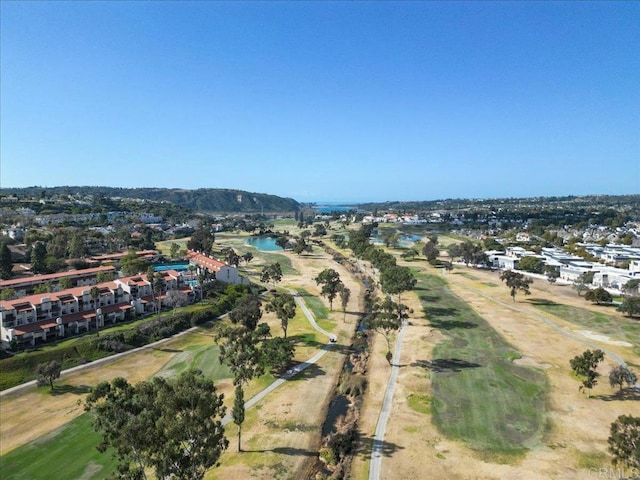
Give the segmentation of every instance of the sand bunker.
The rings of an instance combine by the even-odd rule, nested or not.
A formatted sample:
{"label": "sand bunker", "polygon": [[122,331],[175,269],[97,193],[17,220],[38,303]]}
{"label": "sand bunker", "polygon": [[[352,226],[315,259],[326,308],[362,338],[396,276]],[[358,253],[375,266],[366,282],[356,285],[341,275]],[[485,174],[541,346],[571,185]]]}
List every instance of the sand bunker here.
{"label": "sand bunker", "polygon": [[591,331],[585,330],[577,330],[574,332],[578,333],[587,338],[612,345],[628,347],[633,347],[633,344],[623,341],[610,340],[608,336],[597,334]]}
{"label": "sand bunker", "polygon": [[518,365],[525,366],[531,366],[536,368],[547,369],[552,367],[552,365],[548,363],[537,363],[534,359],[530,357],[525,356],[518,359],[513,360],[513,363]]}

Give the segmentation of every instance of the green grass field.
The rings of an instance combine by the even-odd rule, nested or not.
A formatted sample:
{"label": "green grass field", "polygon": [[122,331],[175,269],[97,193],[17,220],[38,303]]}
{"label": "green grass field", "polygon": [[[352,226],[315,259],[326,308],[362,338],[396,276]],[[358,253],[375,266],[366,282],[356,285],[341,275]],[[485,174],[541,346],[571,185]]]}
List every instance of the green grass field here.
{"label": "green grass field", "polygon": [[526,299],[537,308],[583,328],[597,333],[609,336],[614,340],[624,340],[636,345],[634,352],[640,355],[640,348],[637,344],[640,337],[640,320],[615,314],[612,307],[608,307],[602,306],[603,311],[609,311],[612,313],[596,312],[583,308],[561,304],[546,300],[533,298],[534,299]]}
{"label": "green grass field", "polygon": [[92,425],[92,418],[89,413],[85,413],[47,435],[14,450],[0,458],[0,472],[3,480],[49,480],[53,478],[70,480],[79,479],[86,480],[107,478],[115,469],[116,462],[112,460],[110,451],[101,454],[96,448],[100,441],[100,434],[94,431]]}
{"label": "green grass field", "polygon": [[433,393],[431,409],[435,423],[441,431],[449,437],[467,442],[472,448],[485,453],[518,456],[529,446],[539,440],[545,428],[545,390],[547,383],[545,375],[538,370],[513,364],[512,359],[520,355],[512,347],[461,299],[451,292],[442,278],[431,275],[418,275],[417,289],[426,315],[432,326],[442,331],[447,338],[435,346],[432,359],[419,360],[419,364],[430,371]]}
{"label": "green grass field", "polygon": [[185,370],[196,369],[203,371],[204,376],[216,382],[218,380],[233,377],[227,366],[219,362],[219,356],[220,350],[218,345],[212,344],[208,345],[192,345],[186,348],[171,359],[156,375],[168,378],[176,377]]}

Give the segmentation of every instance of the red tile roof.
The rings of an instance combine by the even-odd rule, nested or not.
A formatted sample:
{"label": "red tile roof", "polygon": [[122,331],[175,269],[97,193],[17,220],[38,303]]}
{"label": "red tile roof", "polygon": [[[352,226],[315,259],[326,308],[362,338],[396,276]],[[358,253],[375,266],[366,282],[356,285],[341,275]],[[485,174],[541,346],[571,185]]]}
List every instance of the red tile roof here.
{"label": "red tile roof", "polygon": [[45,274],[0,281],[0,288],[6,288],[32,284],[37,283],[44,283],[51,280],[58,280],[67,277],[86,277],[95,275],[100,272],[115,272],[115,268],[112,266],[101,266],[99,267],[69,271],[50,274]]}
{"label": "red tile roof", "polygon": [[188,256],[189,260],[195,263],[199,266],[203,267],[216,272],[222,268],[226,266],[226,264],[215,259],[199,253],[192,250],[188,250]]}

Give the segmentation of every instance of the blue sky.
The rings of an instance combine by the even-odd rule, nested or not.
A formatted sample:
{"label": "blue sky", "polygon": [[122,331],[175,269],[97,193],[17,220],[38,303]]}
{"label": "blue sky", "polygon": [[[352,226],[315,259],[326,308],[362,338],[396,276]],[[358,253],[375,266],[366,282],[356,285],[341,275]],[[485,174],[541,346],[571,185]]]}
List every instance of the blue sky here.
{"label": "blue sky", "polygon": [[0,5],[0,187],[102,185],[129,187],[232,188],[292,197],[300,201],[352,201],[425,200],[441,198],[640,193],[640,2],[627,2],[117,2],[67,2],[3,1]]}

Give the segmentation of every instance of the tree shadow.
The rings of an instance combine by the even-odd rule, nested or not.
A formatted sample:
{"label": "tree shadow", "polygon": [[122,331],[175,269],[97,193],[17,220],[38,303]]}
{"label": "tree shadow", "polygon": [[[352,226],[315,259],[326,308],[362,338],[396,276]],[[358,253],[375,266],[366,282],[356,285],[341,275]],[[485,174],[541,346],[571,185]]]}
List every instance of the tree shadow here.
{"label": "tree shadow", "polygon": [[545,299],[539,298],[532,298],[525,300],[535,306],[557,306],[561,304],[559,304],[553,301]]}
{"label": "tree shadow", "polygon": [[423,302],[435,303],[439,301],[441,297],[436,295],[421,295],[420,294],[419,299]]}
{"label": "tree shadow", "polygon": [[466,369],[482,367],[481,364],[455,358],[451,358],[447,359],[434,359],[433,361],[421,360],[416,361],[410,364],[410,366],[415,367],[424,368],[437,373],[456,372],[460,372]]}
{"label": "tree shadow", "polygon": [[[325,347],[329,344],[328,340],[324,343],[309,339],[305,338],[305,334],[300,334],[287,337],[292,340],[291,341],[297,345],[302,345],[319,349],[323,349]],[[332,350],[336,351],[342,354],[347,354],[354,351],[351,346],[337,343],[333,343],[331,346]]]}
{"label": "tree shadow", "polygon": [[69,393],[79,395],[89,393],[91,389],[91,387],[87,385],[72,385],[65,384],[61,385],[54,385],[53,390],[50,390],[50,395],[55,396],[67,394]]}
{"label": "tree shadow", "polygon": [[628,387],[609,395],[600,394],[591,396],[591,398],[606,401],[636,401],[640,400],[640,390],[637,390],[633,387]]}
{"label": "tree shadow", "polygon": [[181,353],[184,351],[179,349],[163,348],[153,348],[153,350],[165,352],[170,353]]}
{"label": "tree shadow", "polygon": [[371,456],[372,451],[374,447],[374,442],[378,445],[380,445],[380,452],[383,457],[390,457],[395,453],[406,448],[395,443],[383,440],[377,440],[372,436],[363,435],[359,431],[358,438],[362,446],[355,454],[355,455],[368,460]]}
{"label": "tree shadow", "polygon": [[[326,374],[324,370],[316,364],[308,364],[308,366],[304,367],[305,362],[298,362],[290,366],[288,370],[282,374],[282,377],[291,382],[306,380],[316,378],[322,376]],[[290,373],[295,367],[304,368],[304,369],[291,375]]]}
{"label": "tree shadow", "polygon": [[451,307],[440,307],[428,306],[423,308],[424,313],[429,317],[454,316],[458,313],[458,309]]}
{"label": "tree shadow", "polygon": [[299,448],[291,447],[278,447],[271,449],[257,449],[253,450],[245,449],[242,450],[243,452],[260,453],[272,452],[278,454],[288,455],[295,456],[300,456],[313,457],[318,456],[318,452],[313,451]]}
{"label": "tree shadow", "polygon": [[479,326],[475,323],[466,321],[456,320],[449,320],[433,319],[429,320],[431,327],[441,330],[452,330],[458,328],[463,329],[467,329],[476,328]]}

